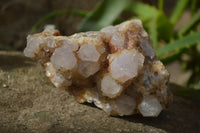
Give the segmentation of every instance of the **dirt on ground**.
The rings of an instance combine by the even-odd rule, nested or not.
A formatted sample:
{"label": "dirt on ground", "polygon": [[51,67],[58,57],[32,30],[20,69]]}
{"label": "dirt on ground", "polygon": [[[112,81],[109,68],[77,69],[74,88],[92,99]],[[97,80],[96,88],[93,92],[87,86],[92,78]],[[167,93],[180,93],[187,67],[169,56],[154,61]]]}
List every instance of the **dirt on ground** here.
{"label": "dirt on ground", "polygon": [[[29,59],[23,56],[22,52],[7,52],[1,51],[0,54],[0,132],[3,133],[25,132],[30,133],[35,132],[54,133],[61,132],[59,133],[68,132],[103,132],[101,133],[110,132],[120,132],[149,133],[164,133],[168,132],[173,133],[187,133],[192,132],[196,133],[200,132],[200,105],[198,99],[194,100],[177,96],[176,91],[174,94],[174,102],[169,108],[165,110],[156,118],[145,118],[140,115],[136,115],[123,117],[113,117],[109,116],[103,111],[90,104],[80,104],[75,101],[74,98],[65,91],[54,87],[47,77],[45,75],[45,71],[40,65]],[[174,84],[170,84],[170,90],[178,90],[183,88]]]}

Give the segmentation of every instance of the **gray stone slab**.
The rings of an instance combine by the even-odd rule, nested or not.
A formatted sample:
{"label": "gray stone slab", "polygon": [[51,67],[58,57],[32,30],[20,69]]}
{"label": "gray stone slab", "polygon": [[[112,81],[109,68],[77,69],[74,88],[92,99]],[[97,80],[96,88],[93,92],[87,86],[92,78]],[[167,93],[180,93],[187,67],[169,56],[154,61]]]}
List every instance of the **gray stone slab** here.
{"label": "gray stone slab", "polygon": [[48,132],[52,133],[61,132],[88,132],[112,132],[116,133],[119,132],[154,133],[163,133],[167,132],[182,133],[192,132],[196,133],[200,132],[200,105],[198,99],[183,98],[177,95],[177,90],[182,89],[182,87],[172,84],[170,84],[170,88],[175,92],[174,102],[168,109],[164,111],[156,118],[145,118],[140,115],[136,115],[124,117],[113,117],[109,116],[103,111],[89,104],[80,104],[75,101],[73,97],[69,95],[65,90],[58,89],[53,86],[45,75],[44,69],[38,64],[25,57],[19,52],[5,52],[1,51],[0,54],[0,132],[29,132],[27,133],[36,132]]}

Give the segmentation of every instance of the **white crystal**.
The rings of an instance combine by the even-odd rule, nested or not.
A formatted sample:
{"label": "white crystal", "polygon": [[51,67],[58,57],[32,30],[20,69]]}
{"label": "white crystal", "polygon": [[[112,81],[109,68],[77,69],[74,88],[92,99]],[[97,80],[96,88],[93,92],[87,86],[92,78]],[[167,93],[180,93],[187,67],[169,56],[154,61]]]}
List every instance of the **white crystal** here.
{"label": "white crystal", "polygon": [[28,35],[27,40],[27,46],[24,51],[25,56],[29,57],[34,58],[37,53],[39,52],[40,48],[39,49],[40,44],[44,43],[44,40],[42,38],[33,36],[34,35]]}
{"label": "white crystal", "polygon": [[62,75],[58,73],[56,73],[52,78],[51,80],[53,84],[57,87],[67,87],[71,85],[72,83],[72,81],[70,80],[66,80],[66,78]]}
{"label": "white crystal", "polygon": [[89,44],[85,44],[81,46],[79,52],[78,50],[78,55],[80,59],[84,61],[88,61],[97,62],[100,56],[99,52],[96,50],[95,46]]}
{"label": "white crystal", "polygon": [[48,24],[50,25],[45,25],[44,30],[45,31],[54,31],[56,27],[55,26],[55,25]]}
{"label": "white crystal", "polygon": [[45,65],[46,71],[46,76],[49,77],[53,77],[53,76],[56,72],[56,71],[51,62],[47,62]]}
{"label": "white crystal", "polygon": [[141,27],[142,29],[142,24],[141,20],[137,19],[133,19],[133,20],[126,21],[116,26],[117,27],[119,31],[123,31],[132,30],[130,29],[134,27],[133,26],[137,27]]}
{"label": "white crystal", "polygon": [[127,115],[131,115],[134,111],[136,107],[136,103],[133,97],[128,96],[128,95],[123,94],[117,99],[116,100],[117,110],[120,116]]}
{"label": "white crystal", "polygon": [[101,90],[103,94],[103,95],[108,97],[113,98],[119,95],[123,89],[124,88],[120,85],[108,75],[104,77],[101,82]]}
{"label": "white crystal", "polygon": [[115,32],[116,32],[116,28],[113,26],[110,26],[106,27],[102,29],[101,28],[101,32],[105,34],[105,38],[109,40],[110,40],[110,39]]}
{"label": "white crystal", "polygon": [[158,116],[162,109],[162,107],[158,100],[158,99],[153,96],[148,96],[144,97],[142,101],[138,106],[138,108],[141,114],[146,117],[154,117]]}
{"label": "white crystal", "polygon": [[110,43],[118,48],[123,48],[124,47],[125,39],[124,34],[120,32],[117,32],[113,34],[111,39],[110,42]]}
{"label": "white crystal", "polygon": [[110,69],[113,78],[123,83],[130,79],[135,77],[138,73],[138,72],[144,61],[144,58],[142,54],[135,50],[131,50],[131,51],[124,50],[121,55],[112,62],[110,67],[111,71]]}
{"label": "white crystal", "polygon": [[55,40],[53,36],[49,36],[51,37],[47,38],[47,47],[51,48],[55,48],[56,46]]}
{"label": "white crystal", "polygon": [[77,43],[69,41],[70,40],[67,39],[63,40],[59,40],[57,43],[57,44],[66,46],[70,47],[72,51],[77,51],[79,47]]}
{"label": "white crystal", "polygon": [[80,61],[78,67],[78,72],[83,76],[87,78],[88,77],[94,74],[98,71],[100,67],[98,62],[92,62],[84,61]]}
{"label": "white crystal", "polygon": [[60,47],[56,49],[50,59],[55,69],[60,69],[69,70],[73,69],[76,65],[77,64],[77,60],[73,53],[73,51],[68,47],[63,46],[65,47]]}

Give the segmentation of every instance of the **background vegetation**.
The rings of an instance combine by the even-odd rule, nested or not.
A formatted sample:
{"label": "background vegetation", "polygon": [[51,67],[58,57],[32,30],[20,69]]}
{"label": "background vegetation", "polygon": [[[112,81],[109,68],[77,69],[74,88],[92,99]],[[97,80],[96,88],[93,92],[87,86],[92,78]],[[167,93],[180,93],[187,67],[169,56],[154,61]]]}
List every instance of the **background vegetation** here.
{"label": "background vegetation", "polygon": [[[149,32],[152,43],[158,57],[166,64],[172,62],[176,60],[182,60],[183,69],[187,70],[191,69],[192,73],[190,78],[186,84],[187,86],[196,88],[200,90],[200,80],[199,82],[200,74],[200,54],[197,50],[196,45],[200,43],[200,32],[196,30],[198,25],[200,21],[200,9],[197,8],[197,0],[178,0],[172,12],[168,17],[163,10],[163,0],[158,0],[157,7],[153,6],[140,2],[125,0],[102,0],[99,4],[94,10],[94,11],[88,14],[80,26],[79,30],[81,31],[94,30],[98,30],[108,25],[118,23],[127,19],[138,18],[142,20],[145,28]],[[192,14],[192,18],[183,26],[178,29],[174,29],[183,13],[187,8]],[[189,59],[187,60],[183,60],[181,58],[184,53]]]}
{"label": "background vegetation", "polygon": [[[61,8],[62,10],[57,9],[53,11],[47,12],[44,16],[34,20],[31,28],[28,33],[33,33],[38,31],[46,23],[50,20],[57,18],[59,16],[75,16],[83,19],[79,25],[78,31],[98,30],[104,27],[112,24],[114,25],[129,19],[136,18],[140,18],[143,22],[144,28],[148,31],[154,48],[158,57],[166,64],[179,60],[181,63],[183,71],[191,71],[192,74],[185,85],[192,88],[200,89],[200,49],[198,44],[200,43],[200,9],[198,6],[200,3],[198,0],[177,0],[175,6],[172,8],[169,3],[168,6],[173,9],[170,13],[165,10],[164,9],[166,1],[160,0],[154,1],[153,6],[148,3],[134,0],[99,0],[98,3],[92,11],[87,10],[79,8],[75,9],[65,8]],[[181,17],[186,10],[191,14],[191,17],[184,26],[178,26],[180,21]],[[0,49],[11,49],[6,46]],[[24,46],[20,49],[22,50]]]}

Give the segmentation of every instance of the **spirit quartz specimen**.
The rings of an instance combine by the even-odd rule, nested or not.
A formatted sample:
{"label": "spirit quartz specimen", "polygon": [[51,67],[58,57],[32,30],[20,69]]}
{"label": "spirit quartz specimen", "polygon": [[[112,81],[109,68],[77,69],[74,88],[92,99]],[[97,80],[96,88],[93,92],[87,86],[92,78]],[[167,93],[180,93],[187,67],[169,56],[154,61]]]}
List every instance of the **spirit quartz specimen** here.
{"label": "spirit quartz specimen", "polygon": [[47,28],[41,33],[27,36],[27,46],[24,51],[25,56],[32,58],[42,64],[46,71],[46,75],[56,87],[63,88],[73,95],[78,102],[82,103],[86,102],[93,103],[98,107],[102,109],[107,113],[111,115],[120,115],[118,116],[129,115],[140,113],[146,117],[153,117],[158,116],[160,112],[170,104],[172,100],[172,96],[167,86],[169,79],[169,74],[163,64],[158,60],[152,47],[147,32],[143,29],[142,22],[136,18],[122,23],[116,26],[109,26],[102,29],[99,32],[93,31],[82,33],[78,33],[71,36],[61,36],[58,30],[51,28]]}

